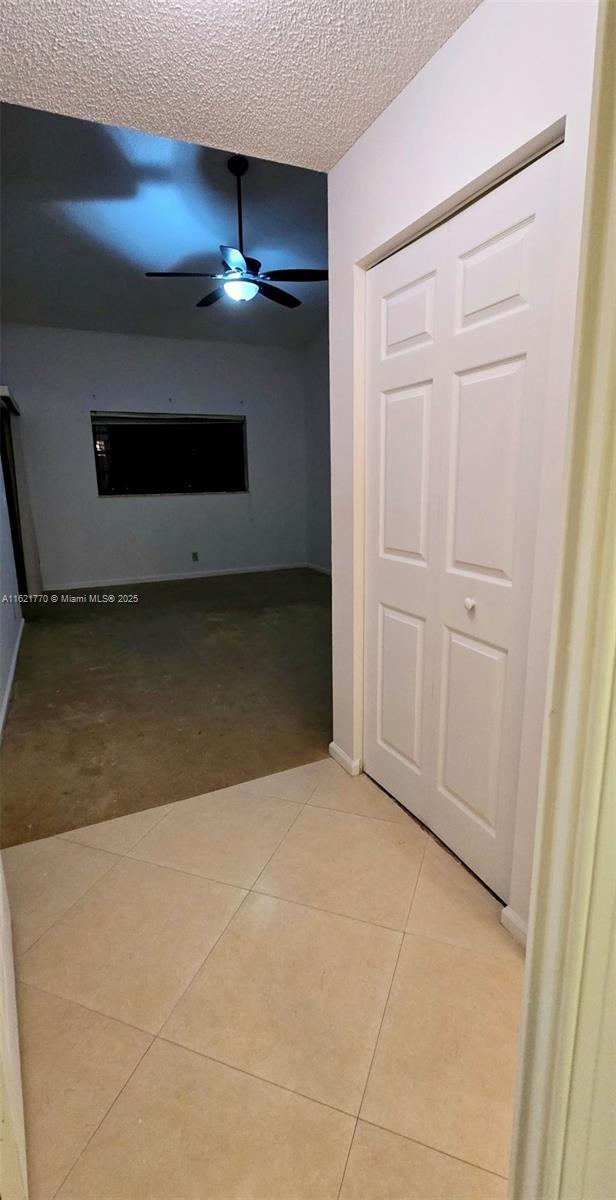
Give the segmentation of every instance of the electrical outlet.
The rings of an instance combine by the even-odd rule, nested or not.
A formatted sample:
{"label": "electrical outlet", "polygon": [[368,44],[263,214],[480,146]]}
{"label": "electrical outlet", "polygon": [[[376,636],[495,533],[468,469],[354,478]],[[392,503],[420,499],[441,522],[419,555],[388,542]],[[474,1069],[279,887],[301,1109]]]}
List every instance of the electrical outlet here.
{"label": "electrical outlet", "polygon": [[192,551],[192,561],[194,562],[198,562],[199,560],[199,555],[197,551]]}

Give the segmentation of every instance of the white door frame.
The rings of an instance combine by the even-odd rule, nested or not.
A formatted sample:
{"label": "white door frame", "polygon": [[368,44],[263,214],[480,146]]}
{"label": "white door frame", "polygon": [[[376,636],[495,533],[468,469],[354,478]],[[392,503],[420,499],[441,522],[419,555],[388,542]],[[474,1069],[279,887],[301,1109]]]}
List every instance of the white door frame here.
{"label": "white door frame", "polygon": [[613,67],[616,50],[616,4],[602,4],[593,118],[593,134],[583,245],[584,253],[566,485],[566,514],[539,810],[531,935],[526,974],[510,1196],[516,1200],[614,1196],[616,1185],[614,1134],[616,1028],[613,999],[616,980],[616,874],[613,867],[616,824],[616,493],[613,484],[616,467],[616,86]]}
{"label": "white door frame", "polygon": [[[551,337],[548,358],[546,404],[537,536],[527,658],[531,672],[525,701],[520,756],[520,774],[510,889],[502,920],[510,932],[523,944],[526,939],[545,695],[554,604],[554,593],[563,514],[563,491],[571,356],[564,353],[561,337]],[[353,468],[354,500],[352,601],[354,620],[354,669],[353,700],[354,752],[352,756],[333,740],[329,747],[331,756],[353,776],[363,770],[364,709],[365,471],[365,393],[366,283],[368,270],[428,232],[555,147],[566,142],[566,120],[563,116],[453,195],[358,261],[353,268],[353,387],[354,405]],[[565,295],[564,308],[569,308],[571,294],[577,283],[570,274],[561,280],[558,265],[555,271],[555,300],[553,328],[558,324],[559,297]],[[563,172],[561,201],[556,217],[557,229],[567,231],[569,216],[562,194],[566,189],[566,176]]]}

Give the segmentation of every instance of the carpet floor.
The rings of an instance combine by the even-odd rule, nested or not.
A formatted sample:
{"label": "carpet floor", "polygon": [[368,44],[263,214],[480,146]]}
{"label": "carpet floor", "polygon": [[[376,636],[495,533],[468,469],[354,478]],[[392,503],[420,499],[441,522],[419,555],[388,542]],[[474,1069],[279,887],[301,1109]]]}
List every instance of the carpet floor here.
{"label": "carpet floor", "polygon": [[[312,570],[298,569],[86,590],[85,595],[114,593],[114,603],[59,602],[32,609],[27,618],[0,755],[2,799],[1,845],[10,846],[211,791],[325,757],[331,736],[331,607],[329,578]],[[119,603],[118,596],[132,593],[140,597],[135,604]]]}

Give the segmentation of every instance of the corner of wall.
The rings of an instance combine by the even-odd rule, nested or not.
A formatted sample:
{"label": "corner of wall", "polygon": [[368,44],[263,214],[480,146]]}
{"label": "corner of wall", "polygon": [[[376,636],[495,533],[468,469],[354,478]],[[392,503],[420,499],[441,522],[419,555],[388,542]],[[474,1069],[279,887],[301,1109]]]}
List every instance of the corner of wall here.
{"label": "corner of wall", "polygon": [[331,573],[331,498],[330,463],[329,400],[329,358],[328,325],[324,324],[305,346],[303,352],[303,380],[306,458],[306,561],[313,568],[326,573]]}

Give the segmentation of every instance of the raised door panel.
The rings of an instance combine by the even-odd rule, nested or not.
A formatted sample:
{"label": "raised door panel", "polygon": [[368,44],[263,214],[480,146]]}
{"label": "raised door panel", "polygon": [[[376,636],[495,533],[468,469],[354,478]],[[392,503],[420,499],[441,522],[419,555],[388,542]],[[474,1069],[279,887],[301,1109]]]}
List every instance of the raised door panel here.
{"label": "raised door panel", "polygon": [[394,355],[402,354],[416,347],[427,345],[433,341],[434,333],[434,309],[435,271],[404,284],[404,285],[383,296],[381,303],[381,358],[386,359]]}
{"label": "raised door panel", "polygon": [[379,621],[378,741],[414,770],[421,770],[421,737],[424,651],[424,620],[412,615],[380,606]]}
{"label": "raised door panel", "polygon": [[426,562],[427,520],[428,457],[429,453],[431,382],[416,387],[396,389],[381,396],[381,554],[403,556]]}
{"label": "raised door panel", "polygon": [[459,632],[444,630],[442,696],[440,730],[439,790],[465,811],[468,816],[491,832],[495,831],[497,814],[498,781],[503,735],[503,707],[507,654],[504,649],[488,645]]}
{"label": "raised door panel", "polygon": [[532,214],[514,227],[501,231],[487,241],[474,246],[461,255],[458,261],[457,315],[456,330],[460,331],[528,307],[530,291],[531,234],[534,218]]}
{"label": "raised door panel", "polygon": [[489,365],[455,377],[452,409],[449,489],[448,570],[491,576],[509,584],[512,578],[517,500],[521,407],[523,391],[524,358]]}

